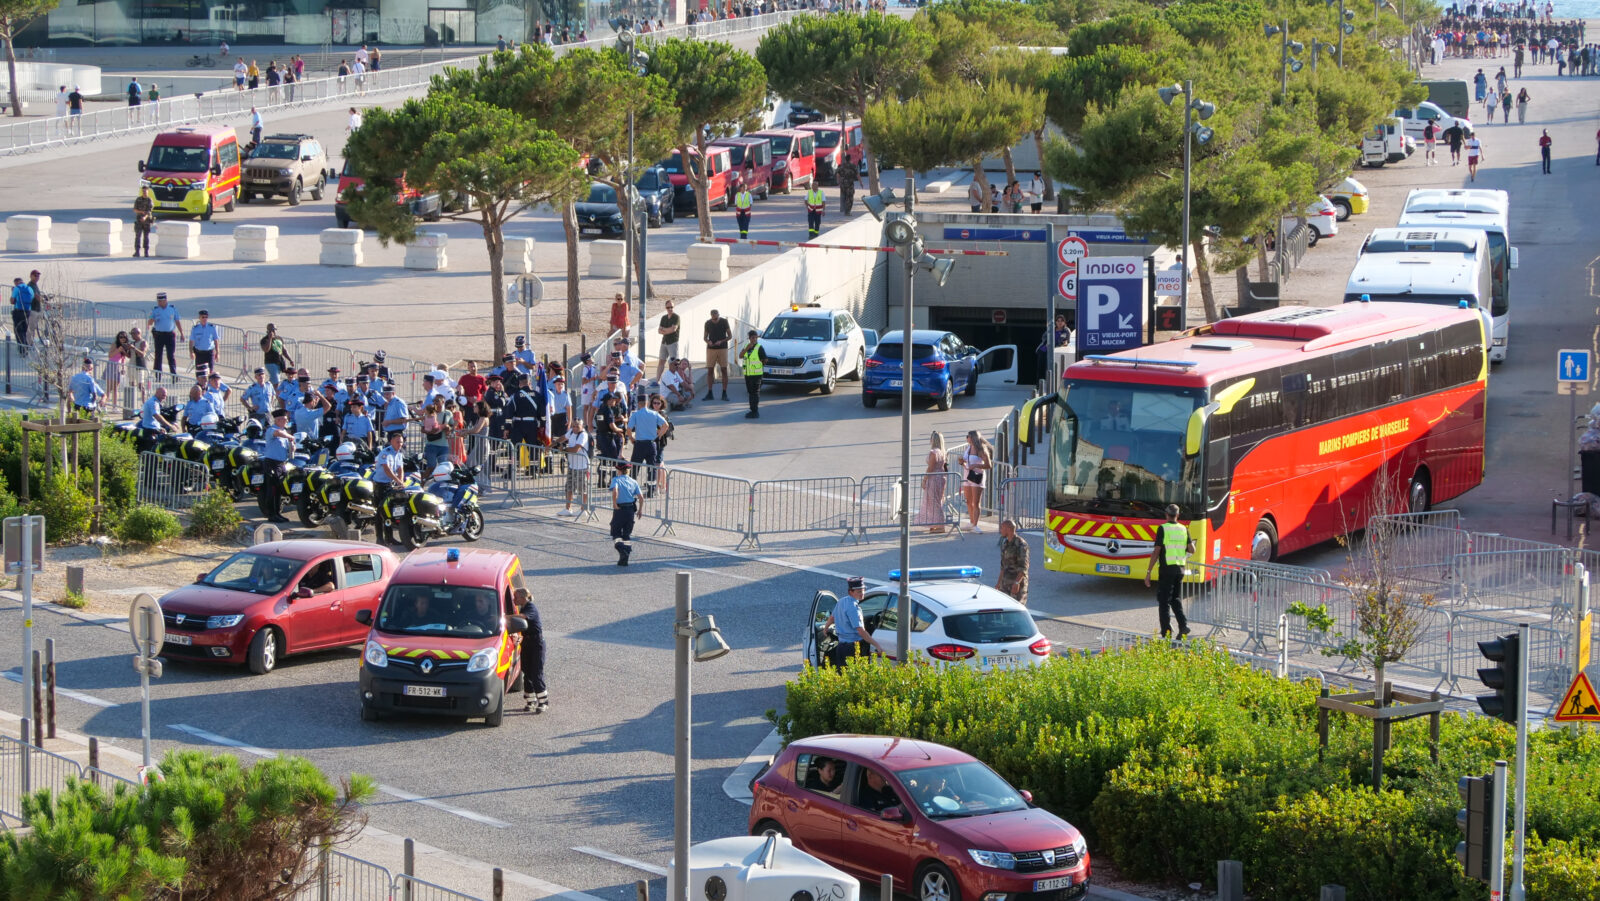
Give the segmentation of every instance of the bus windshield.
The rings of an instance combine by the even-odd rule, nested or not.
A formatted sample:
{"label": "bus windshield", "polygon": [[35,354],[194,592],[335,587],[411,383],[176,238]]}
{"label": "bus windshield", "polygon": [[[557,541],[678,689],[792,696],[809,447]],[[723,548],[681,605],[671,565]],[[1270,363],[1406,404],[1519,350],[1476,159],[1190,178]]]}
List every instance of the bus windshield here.
{"label": "bus windshield", "polygon": [[1199,457],[1185,458],[1182,442],[1190,416],[1204,398],[1200,390],[1080,380],[1065,385],[1052,439],[1049,496],[1049,508],[1129,516],[1155,517],[1166,504],[1176,503],[1188,513],[1202,505]]}

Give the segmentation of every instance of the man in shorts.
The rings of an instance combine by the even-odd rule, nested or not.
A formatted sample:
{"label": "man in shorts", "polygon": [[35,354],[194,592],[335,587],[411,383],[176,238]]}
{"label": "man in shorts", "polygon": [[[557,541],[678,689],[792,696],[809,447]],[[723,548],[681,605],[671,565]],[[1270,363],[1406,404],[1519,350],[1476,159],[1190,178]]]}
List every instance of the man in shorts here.
{"label": "man in shorts", "polygon": [[1426,165],[1432,166],[1437,164],[1435,152],[1437,137],[1435,124],[1431,120],[1426,123],[1423,131]]}

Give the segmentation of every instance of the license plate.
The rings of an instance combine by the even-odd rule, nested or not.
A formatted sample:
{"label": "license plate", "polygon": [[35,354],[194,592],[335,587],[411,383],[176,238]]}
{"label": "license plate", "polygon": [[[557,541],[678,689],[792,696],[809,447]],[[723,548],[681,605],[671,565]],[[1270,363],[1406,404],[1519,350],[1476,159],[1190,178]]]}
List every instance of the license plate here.
{"label": "license plate", "polygon": [[391,512],[391,516],[396,519],[403,518],[407,517],[407,511],[403,510],[395,510]]}
{"label": "license plate", "polygon": [[169,644],[185,646],[191,646],[193,643],[192,637],[188,635],[178,634],[172,634],[168,633],[165,638],[165,642]]}
{"label": "license plate", "polygon": [[445,688],[441,686],[406,685],[402,687],[404,696],[441,698],[446,696]]}
{"label": "license plate", "polygon": [[1068,876],[1064,876],[1035,880],[1033,891],[1038,892],[1055,890],[1072,887],[1073,882],[1072,877]]}
{"label": "license plate", "polygon": [[217,459],[219,460],[213,460],[211,464],[211,468],[216,471],[219,471],[223,469],[225,464],[223,460]]}
{"label": "license plate", "polygon": [[980,665],[987,667],[999,667],[1015,665],[1020,661],[1020,655],[991,655],[991,656],[980,656]]}
{"label": "license plate", "polygon": [[903,387],[903,380],[889,380],[887,383],[888,387],[893,388],[898,388]]}
{"label": "license plate", "polygon": [[769,367],[768,371],[772,374],[777,375],[790,375],[794,374],[795,370],[790,368]]}
{"label": "license plate", "polygon": [[1108,574],[1127,575],[1131,574],[1131,570],[1129,565],[1121,564],[1115,564],[1101,563],[1095,565],[1095,572]]}
{"label": "license plate", "polygon": [[602,229],[598,227],[580,227],[580,233],[601,233]]}
{"label": "license plate", "polygon": [[250,478],[250,485],[261,485],[263,482],[263,476],[260,474],[253,474]]}
{"label": "license plate", "polygon": [[297,482],[291,482],[288,486],[289,493],[298,494],[303,490],[303,483]]}
{"label": "license plate", "polygon": [[270,178],[254,178],[250,181],[255,184],[265,184],[270,185],[274,180]]}

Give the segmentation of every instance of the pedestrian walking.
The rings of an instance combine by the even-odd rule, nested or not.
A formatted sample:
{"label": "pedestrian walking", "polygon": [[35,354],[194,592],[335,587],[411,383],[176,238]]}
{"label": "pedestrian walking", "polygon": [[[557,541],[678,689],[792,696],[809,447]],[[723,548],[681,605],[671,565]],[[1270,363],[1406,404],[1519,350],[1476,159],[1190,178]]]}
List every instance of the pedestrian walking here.
{"label": "pedestrian walking", "polygon": [[1488,85],[1488,78],[1480,67],[1475,75],[1473,79],[1475,95],[1475,100],[1480,101],[1484,100]]}
{"label": "pedestrian walking", "polygon": [[527,622],[527,626],[521,637],[521,667],[523,675],[524,712],[539,714],[546,712],[550,707],[545,676],[545,666],[547,649],[539,612],[532,600],[530,591],[526,588],[517,588],[512,595],[519,613]]}
{"label": "pedestrian walking", "polygon": [[1426,165],[1432,166],[1437,164],[1436,153],[1437,131],[1434,121],[1430,120],[1425,124],[1423,132]]}
{"label": "pedestrian walking", "polygon": [[1044,200],[1044,186],[1040,171],[1035,170],[1030,179],[1027,190],[1027,194],[1032,213],[1041,214]]}
{"label": "pedestrian walking", "polygon": [[1543,174],[1551,174],[1551,150],[1552,140],[1547,130],[1542,130],[1541,136],[1538,142],[1541,158]]}
{"label": "pedestrian walking", "polygon": [[[726,320],[719,317],[718,310],[712,309],[704,326],[703,339],[706,346],[706,359],[707,385],[704,400],[709,401],[713,399],[713,387],[720,373],[721,387],[721,400],[728,401],[727,391],[729,380],[729,353],[732,336],[731,324]],[[1597,164],[1600,164],[1600,153],[1597,153]]]}
{"label": "pedestrian walking", "polygon": [[58,93],[54,96],[55,112],[55,116],[59,119],[64,120],[68,113],[68,93],[65,84],[58,86]]}
{"label": "pedestrian walking", "polygon": [[1469,172],[1469,180],[1474,182],[1479,163],[1483,155],[1480,141],[1473,132],[1466,140],[1465,147]]}
{"label": "pedestrian walking", "polygon": [[242,58],[237,58],[233,68],[233,75],[236,88],[236,92],[243,92],[245,88],[248,72],[248,66]]}
{"label": "pedestrian walking", "polygon": [[741,239],[747,239],[748,235],[753,205],[753,196],[747,186],[743,186],[735,193],[734,204],[734,209]]}
{"label": "pedestrian walking", "polygon": [[189,333],[189,343],[190,353],[196,373],[203,371],[212,372],[216,364],[216,354],[220,339],[220,331],[214,324],[210,323],[208,311],[203,309],[198,312],[198,320]]}
{"label": "pedestrian walking", "polygon": [[1460,124],[1456,123],[1444,131],[1444,139],[1449,147],[1453,166],[1459,165],[1462,145],[1465,138],[1465,133]]}
{"label": "pedestrian walking", "polygon": [[610,527],[610,535],[618,555],[617,566],[628,566],[632,550],[631,539],[642,499],[642,490],[638,483],[629,475],[630,465],[626,460],[615,463],[616,474],[610,481],[613,503],[613,511]]}
{"label": "pedestrian walking", "polygon": [[831,666],[843,668],[851,657],[868,657],[872,648],[885,655],[889,653],[871,634],[866,626],[860,605],[864,595],[865,580],[859,576],[852,576],[847,578],[847,593],[838,602],[824,625],[833,629],[837,640],[828,657]]}
{"label": "pedestrian walking", "polygon": [[[576,516],[590,508],[588,481],[590,438],[585,424],[581,418],[574,418],[568,431],[558,445],[566,459],[565,498],[565,508],[557,514],[563,516]],[[578,501],[578,511],[572,510],[575,495]]]}
{"label": "pedestrian walking", "polygon": [[859,169],[853,161],[847,156],[842,161],[836,171],[840,197],[840,207],[842,214],[847,216],[852,213],[856,187],[860,177]]}
{"label": "pedestrian walking", "polygon": [[252,92],[259,88],[260,80],[260,70],[257,61],[252,58],[247,67],[248,82],[248,87]]}
{"label": "pedestrian walking", "polygon": [[1508,90],[1501,93],[1500,98],[1502,110],[1502,121],[1509,125],[1514,99],[1511,93]]}
{"label": "pedestrian walking", "polygon": [[999,530],[1002,539],[1001,546],[1000,571],[995,587],[1025,606],[1027,601],[1029,550],[1025,541],[1019,534],[1014,520],[1007,518],[1000,523]]}
{"label": "pedestrian walking", "polygon": [[128,106],[130,110],[130,122],[137,124],[141,120],[139,108],[143,101],[143,89],[139,82],[138,77],[133,76],[126,90]]}
{"label": "pedestrian walking", "polygon": [[930,435],[930,449],[926,459],[926,465],[922,487],[923,493],[917,521],[918,525],[927,526],[930,534],[944,533],[946,519],[944,507],[944,499],[947,488],[948,464],[944,438],[941,432],[933,431]]}
{"label": "pedestrian walking", "polygon": [[1495,112],[1498,106],[1498,95],[1495,89],[1490,87],[1484,99],[1487,121],[1491,123],[1494,121]]}
{"label": "pedestrian walking", "polygon": [[747,342],[739,357],[748,395],[749,411],[745,414],[745,418],[759,418],[759,396],[767,356],[759,341],[759,333],[754,329],[749,329]]}
{"label": "pedestrian walking", "polygon": [[962,493],[966,504],[971,532],[982,535],[983,530],[979,521],[981,513],[981,501],[986,474],[992,469],[993,453],[989,444],[975,429],[967,433],[967,443],[958,457],[964,471]]}
{"label": "pedestrian walking", "polygon": [[83,113],[84,98],[80,86],[74,85],[73,90],[67,95],[68,107],[68,112],[70,130],[75,134],[81,134],[81,117]]}
{"label": "pedestrian walking", "polygon": [[820,233],[822,219],[826,204],[825,196],[819,185],[813,183],[807,192],[805,200],[807,215],[808,238],[816,238]]}
{"label": "pedestrian walking", "polygon": [[609,324],[613,332],[620,332],[625,338],[628,334],[630,319],[630,310],[628,300],[621,292],[616,292],[610,310]]}
{"label": "pedestrian walking", "polygon": [[978,213],[982,212],[984,199],[982,187],[976,179],[969,186],[968,197],[971,213]]}
{"label": "pedestrian walking", "polygon": [[252,143],[258,145],[261,141],[264,128],[264,123],[262,115],[253,104],[250,113],[250,131]]}
{"label": "pedestrian walking", "polygon": [[1526,88],[1520,88],[1515,99],[1519,124],[1523,124],[1525,120],[1528,102],[1531,99]]}
{"label": "pedestrian walking", "polygon": [[26,355],[29,342],[28,327],[28,314],[31,310],[33,294],[32,290],[21,277],[14,277],[11,295],[12,309],[11,313],[15,340],[22,354]]}
{"label": "pedestrian walking", "polygon": [[1182,608],[1180,593],[1186,559],[1195,549],[1195,542],[1185,527],[1178,523],[1180,508],[1174,504],[1166,507],[1166,522],[1159,525],[1144,579],[1144,587],[1150,587],[1152,570],[1157,573],[1157,596],[1160,633],[1163,638],[1171,636],[1171,619],[1175,616],[1179,629],[1178,637],[1183,638],[1189,634],[1188,622]]}
{"label": "pedestrian walking", "polygon": [[155,358],[153,367],[156,372],[162,371],[161,363],[163,354],[166,356],[169,372],[176,376],[175,351],[176,341],[183,337],[183,329],[177,307],[169,303],[168,296],[164,291],[156,294],[156,305],[151,309],[146,325],[150,329],[154,345]]}
{"label": "pedestrian walking", "polygon": [[342,59],[341,60],[337,70],[337,76],[339,91],[342,95],[346,88],[346,80],[350,73],[350,68],[346,60]]}

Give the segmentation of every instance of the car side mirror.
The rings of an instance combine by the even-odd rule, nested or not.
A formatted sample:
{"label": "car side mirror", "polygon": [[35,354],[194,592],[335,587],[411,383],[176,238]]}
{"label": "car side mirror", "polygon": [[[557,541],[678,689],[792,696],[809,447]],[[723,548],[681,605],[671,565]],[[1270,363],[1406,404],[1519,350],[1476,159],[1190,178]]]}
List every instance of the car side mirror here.
{"label": "car side mirror", "polygon": [[1019,790],[1019,794],[1024,801],[1031,806],[1034,802],[1034,798],[1031,792],[1027,790]]}
{"label": "car side mirror", "polygon": [[372,621],[372,611],[368,609],[361,609],[355,612],[355,619],[359,624],[366,625],[370,625]]}
{"label": "car side mirror", "polygon": [[311,598],[314,594],[314,593],[310,587],[303,585],[299,585],[296,589],[293,595],[294,598],[301,599]]}
{"label": "car side mirror", "polygon": [[529,627],[529,622],[525,617],[518,615],[511,615],[506,618],[506,628],[508,633],[515,634],[525,633]]}
{"label": "car side mirror", "polygon": [[223,173],[220,164],[216,164],[211,167],[211,174],[214,176],[219,176]]}
{"label": "car side mirror", "polygon": [[905,808],[899,805],[895,805],[886,808],[879,813],[880,819],[884,821],[901,823],[908,822],[910,818]]}
{"label": "car side mirror", "polygon": [[140,173],[146,171],[146,165],[145,161],[141,160],[137,164],[137,168]]}
{"label": "car side mirror", "polygon": [[1509,265],[1511,269],[1515,269],[1519,268],[1519,257],[1518,248],[1512,247],[1510,250]]}
{"label": "car side mirror", "polygon": [[196,576],[195,581],[196,584],[204,583],[209,575],[209,571],[202,571]]}

